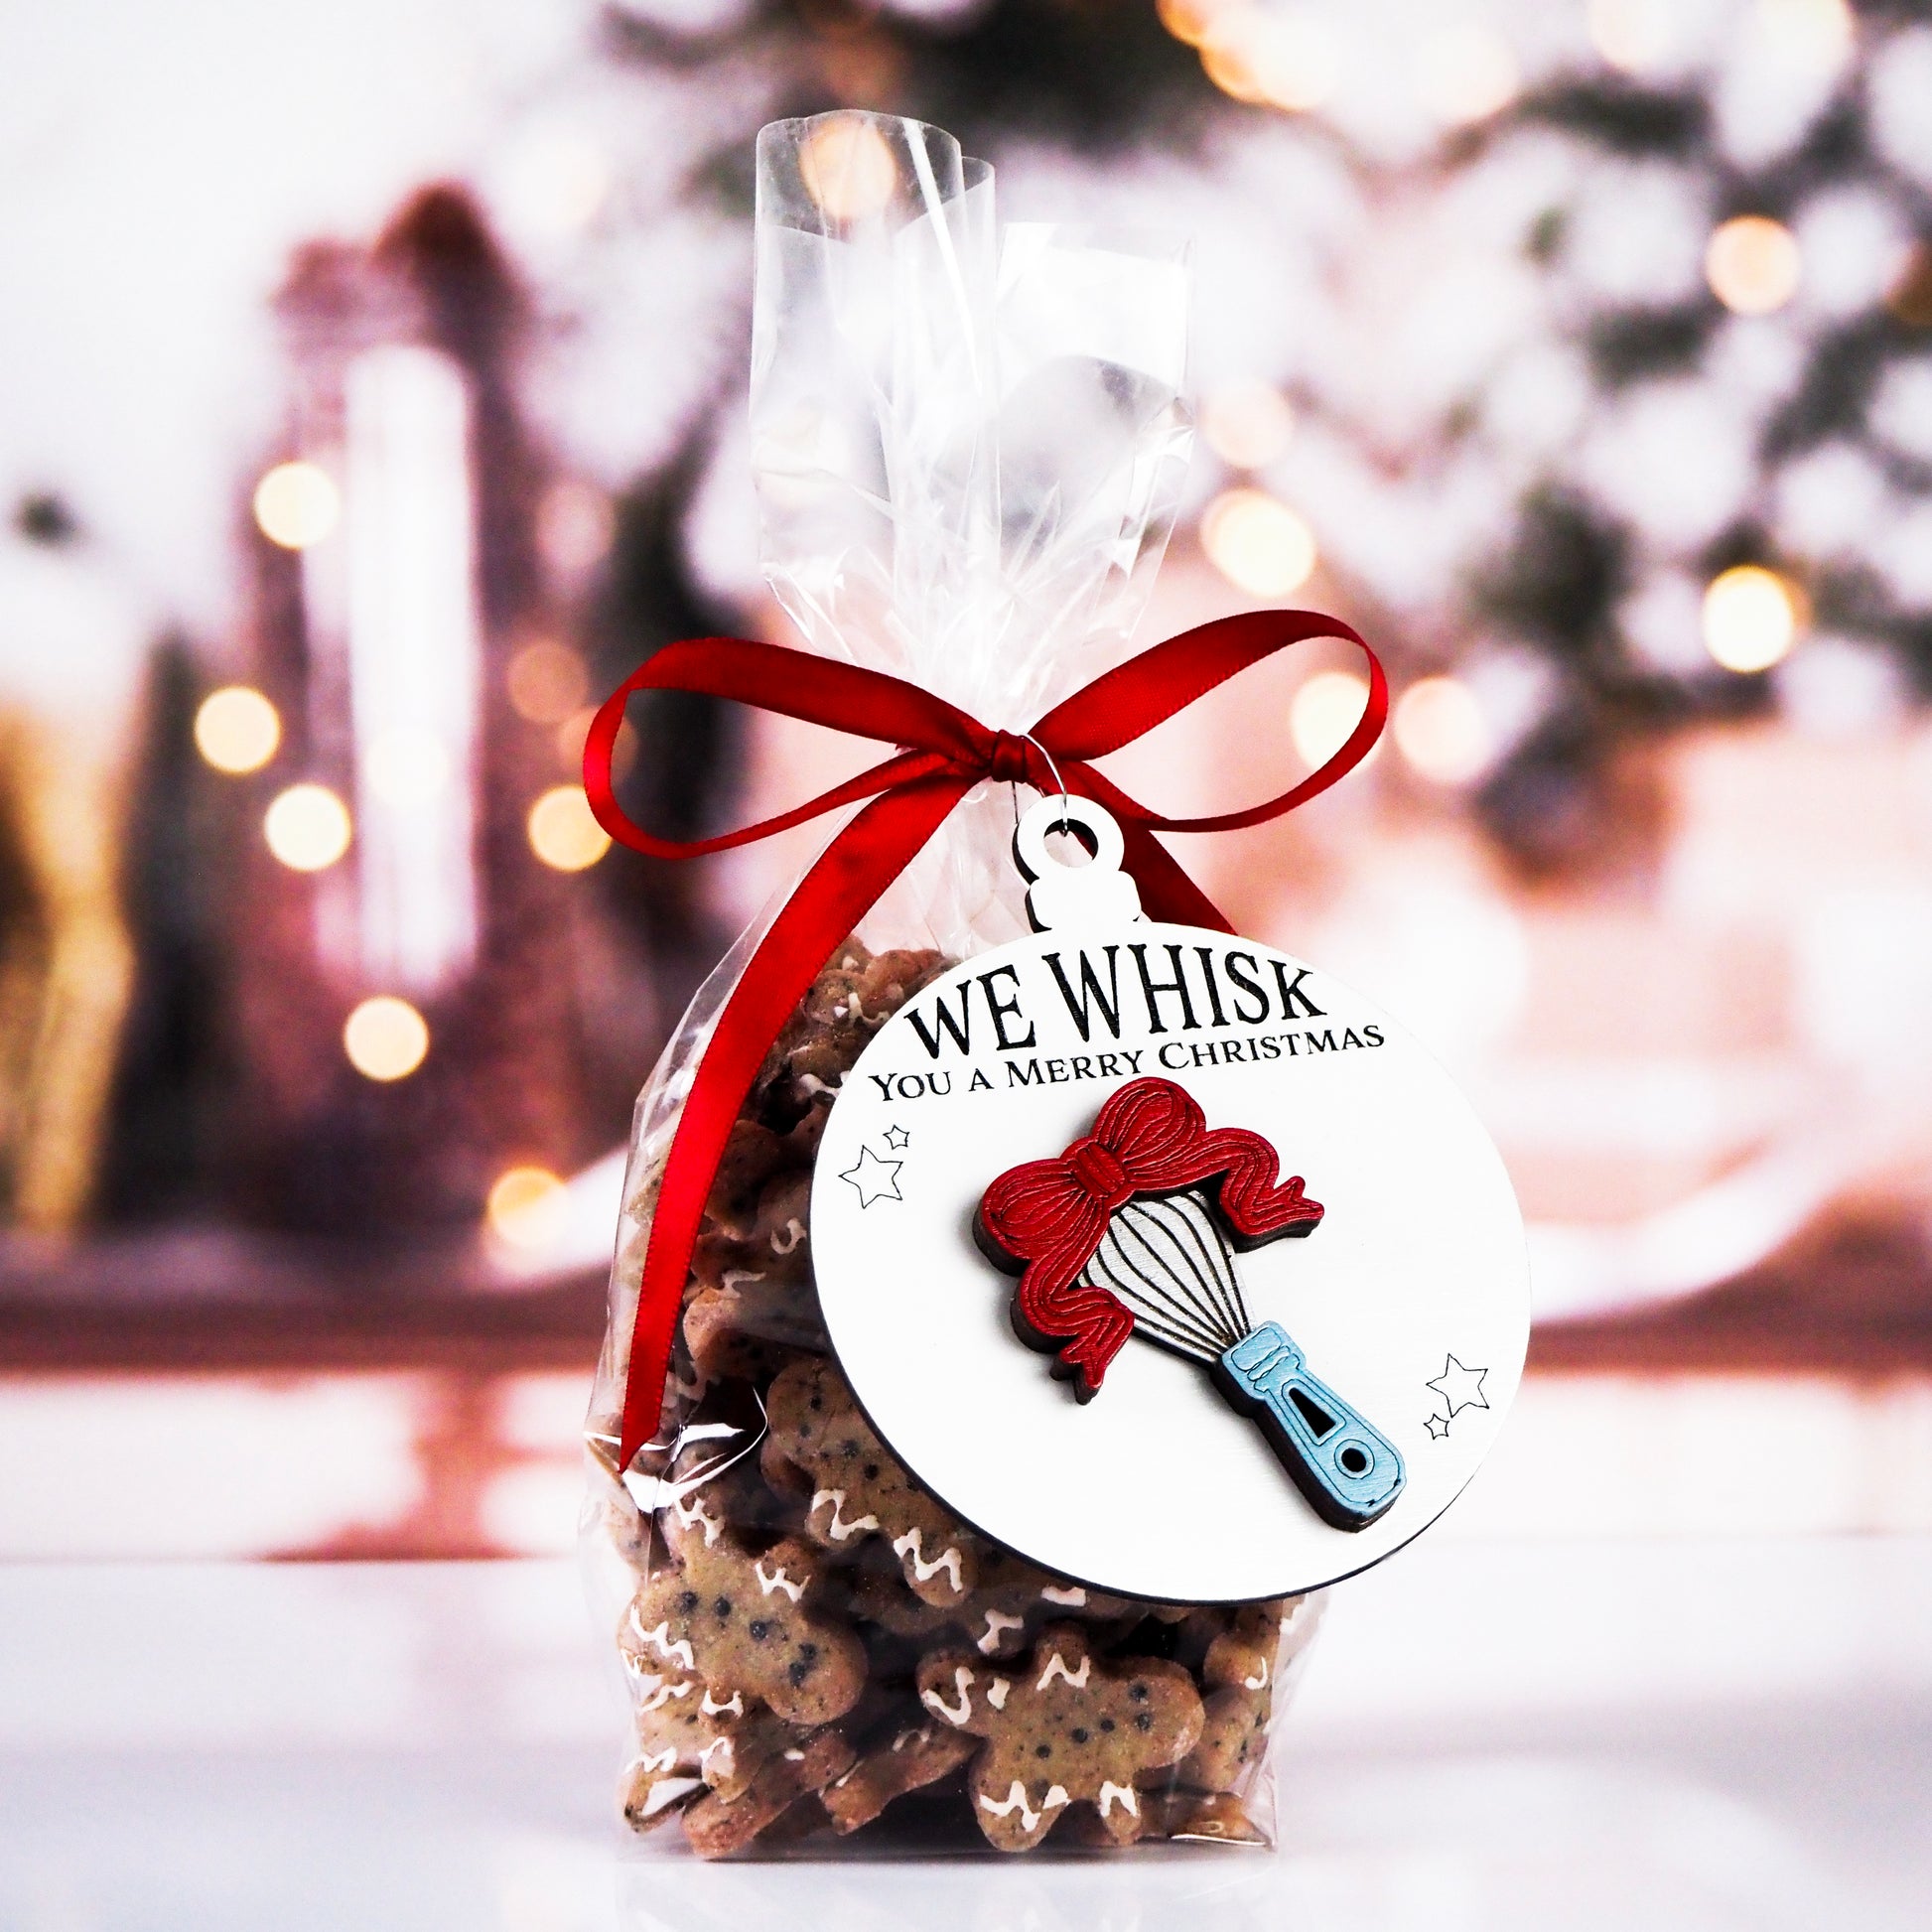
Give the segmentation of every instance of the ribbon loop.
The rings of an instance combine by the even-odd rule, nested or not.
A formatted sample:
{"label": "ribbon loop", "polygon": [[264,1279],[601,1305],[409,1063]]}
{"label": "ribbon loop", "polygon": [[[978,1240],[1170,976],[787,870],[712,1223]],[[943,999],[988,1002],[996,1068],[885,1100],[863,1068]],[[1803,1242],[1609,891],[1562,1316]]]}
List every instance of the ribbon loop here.
{"label": "ribbon loop", "polygon": [[[1153,835],[1239,829],[1279,816],[1324,791],[1366,758],[1387,719],[1388,685],[1376,655],[1352,627],[1313,612],[1251,613],[1200,625],[1142,652],[1048,711],[1028,733],[991,730],[943,699],[896,676],[754,640],[708,637],[666,644],[601,705],[585,742],[584,788],[595,817],[614,840],[654,858],[682,860],[741,847],[853,803],[863,806],[826,846],[755,950],[704,1050],[673,1137],[654,1211],[627,1357],[620,1451],[622,1470],[655,1432],[691,1255],[717,1164],[766,1048],[822,965],[972,787],[986,779],[1069,790],[1097,801],[1121,821],[1126,859],[1150,918],[1229,930],[1228,923]],[[1243,810],[1192,818],[1171,818],[1138,803],[1090,762],[1140,737],[1233,676],[1292,645],[1316,636],[1343,637],[1362,648],[1370,677],[1363,716],[1337,753],[1292,788]],[[615,798],[611,761],[629,698],[652,689],[722,697],[894,747],[892,756],[787,811],[709,839],[662,840],[631,820]],[[1109,1192],[1116,1156],[1093,1149],[1095,1191]]]}

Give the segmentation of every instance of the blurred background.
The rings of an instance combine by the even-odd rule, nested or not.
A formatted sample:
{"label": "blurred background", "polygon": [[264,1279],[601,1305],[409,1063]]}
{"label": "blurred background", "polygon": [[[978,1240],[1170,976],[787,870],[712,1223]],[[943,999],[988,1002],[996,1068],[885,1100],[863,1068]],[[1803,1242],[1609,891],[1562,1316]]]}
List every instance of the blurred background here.
{"label": "blurred background", "polygon": [[[746,423],[753,134],[764,119],[854,103],[937,120],[998,166],[1004,214],[1178,229],[1194,237],[1196,451],[1181,522],[1140,642],[1257,604],[1327,608],[1373,638],[1395,683],[1394,726],[1365,771],[1287,821],[1178,850],[1236,924],[1334,969],[1413,1027],[1461,1080],[1507,1157],[1530,1224],[1538,1312],[1525,1391],[1491,1464],[1424,1546],[1340,1590],[1290,1736],[1286,1862],[1101,1878],[1013,1869],[930,1890],[911,1873],[653,1876],[624,1922],[638,1928],[1744,1928],[1926,1924],[1932,1533],[1932,3],[1890,0],[341,0],[324,9],[196,0],[0,6],[0,1922],[32,1932],[376,1925],[609,1932],[609,1848],[596,1834],[619,1744],[566,1562],[629,1107],[689,993],[815,836],[676,869],[606,847],[575,786],[591,707],[645,655],[682,634],[786,634],[759,580]],[[1343,737],[1364,696],[1344,650],[1311,646],[1112,761],[1130,790],[1198,810],[1272,793]],[[631,811],[686,836],[770,809],[862,762],[866,748],[684,701],[634,704],[617,757]]]}
{"label": "blurred background", "polygon": [[[1142,641],[1251,605],[1311,603],[1360,626],[1392,668],[1394,727],[1364,774],[1287,821],[1180,849],[1236,924],[1329,966],[1410,1023],[1461,1078],[1503,1149],[1531,1225],[1540,1313],[1519,1421],[1443,1535],[1753,1537],[1932,1528],[1932,7],[1881,0],[345,0],[329,9],[78,0],[0,18],[0,1555],[12,1557],[480,1557],[565,1550],[629,1106],[690,991],[814,836],[681,869],[606,848],[574,778],[591,707],[653,648],[694,631],[784,635],[759,582],[745,429],[753,132],[766,118],[858,103],[940,121],[998,166],[1004,214],[1182,229],[1195,240],[1197,448],[1186,511]],[[1119,765],[1130,788],[1198,807],[1259,796],[1341,740],[1363,697],[1344,652],[1316,647],[1172,726]],[[672,833],[715,829],[858,762],[862,750],[682,701],[634,705],[618,756],[631,809]]]}

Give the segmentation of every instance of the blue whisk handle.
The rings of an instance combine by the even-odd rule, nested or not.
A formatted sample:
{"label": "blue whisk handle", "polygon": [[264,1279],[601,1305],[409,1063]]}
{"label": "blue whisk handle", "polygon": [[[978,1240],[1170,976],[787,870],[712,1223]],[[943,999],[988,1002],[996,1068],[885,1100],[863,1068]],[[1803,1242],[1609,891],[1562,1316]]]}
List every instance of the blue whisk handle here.
{"label": "blue whisk handle", "polygon": [[1313,1509],[1334,1528],[1353,1531],[1365,1528],[1389,1509],[1406,1483],[1403,1456],[1388,1440],[1307,1368],[1302,1350],[1277,1322],[1264,1322],[1221,1354],[1215,1380],[1236,1408],[1257,1416],[1274,1449]]}

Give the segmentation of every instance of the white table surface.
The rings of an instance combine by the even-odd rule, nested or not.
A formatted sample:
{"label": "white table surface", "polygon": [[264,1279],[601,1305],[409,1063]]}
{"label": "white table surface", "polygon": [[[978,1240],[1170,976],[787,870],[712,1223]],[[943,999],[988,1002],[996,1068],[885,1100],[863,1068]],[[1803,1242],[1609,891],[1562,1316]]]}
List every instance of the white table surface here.
{"label": "white table surface", "polygon": [[621,1728],[569,1564],[0,1568],[0,1926],[11,1932],[1140,1932],[1643,1928],[1812,1932],[1932,1925],[1932,1540],[1826,1541],[1424,1545],[1338,1591],[1289,1730],[1281,1856],[1220,1850],[1096,1865],[1038,1859],[915,1865],[618,1863],[608,1805]]}

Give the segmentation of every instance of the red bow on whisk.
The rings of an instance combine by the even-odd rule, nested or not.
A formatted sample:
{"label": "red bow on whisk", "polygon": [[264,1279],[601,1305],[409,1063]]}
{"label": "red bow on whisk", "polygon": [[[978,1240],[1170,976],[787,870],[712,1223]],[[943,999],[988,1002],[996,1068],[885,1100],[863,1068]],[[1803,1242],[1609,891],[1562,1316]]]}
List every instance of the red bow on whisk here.
{"label": "red bow on whisk", "polygon": [[[1331,618],[1307,612],[1260,612],[1206,623],[1148,649],[1055,706],[1024,734],[993,730],[926,690],[897,678],[778,646],[739,639],[689,639],[662,648],[601,707],[585,744],[584,784],[593,812],[612,838],[650,856],[679,860],[742,846],[859,800],[867,801],[829,843],[766,930],[721,1013],[680,1115],[656,1200],[627,1360],[620,1449],[622,1469],[655,1432],[690,1258],[717,1164],[765,1050],[820,968],[966,794],[984,779],[1026,782],[1044,792],[1064,788],[1103,804],[1122,825],[1125,859],[1151,918],[1228,931],[1227,922],[1153,836],[1157,832],[1212,832],[1258,825],[1319,794],[1362,760],[1382,731],[1389,699],[1381,665],[1355,630]],[[1239,812],[1172,819],[1137,803],[1090,763],[1138,738],[1240,671],[1298,642],[1316,636],[1346,637],[1365,651],[1371,680],[1363,715],[1342,747],[1313,773],[1282,794]],[[661,841],[629,820],[612,794],[611,758],[629,696],[653,688],[727,698],[897,747],[891,758],[792,810],[714,839]],[[1094,1354],[1096,1383],[1112,1350]]]}
{"label": "red bow on whisk", "polygon": [[1323,1207],[1305,1196],[1302,1176],[1278,1182],[1277,1153],[1264,1137],[1244,1129],[1208,1129],[1200,1106],[1177,1084],[1150,1075],[1119,1089],[1100,1108],[1091,1135],[1075,1141],[1058,1157],[1025,1164],[1001,1174],[983,1194],[975,1228],[992,1259],[1009,1270],[1025,1265],[1012,1307],[1016,1328],[1034,1345],[1058,1350],[1054,1373],[1068,1377],[1081,1401],[1098,1391],[1107,1367],[1134,1330],[1134,1318],[1110,1292],[1079,1277],[1105,1236],[1112,1213],[1134,1197],[1172,1193],[1215,1179],[1220,1215],[1238,1246],[1283,1234],[1306,1234],[1321,1219]]}

